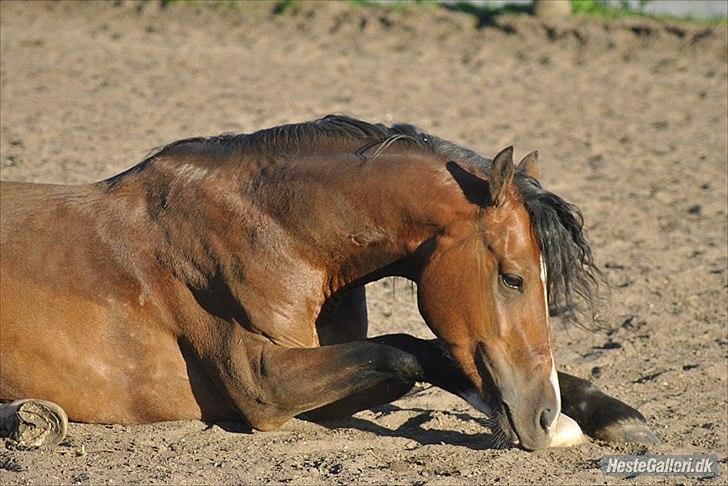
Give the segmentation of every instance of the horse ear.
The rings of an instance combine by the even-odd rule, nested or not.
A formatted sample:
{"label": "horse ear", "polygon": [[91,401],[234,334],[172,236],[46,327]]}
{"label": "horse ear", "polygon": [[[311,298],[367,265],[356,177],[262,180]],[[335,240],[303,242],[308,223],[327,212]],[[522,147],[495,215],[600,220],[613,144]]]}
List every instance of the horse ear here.
{"label": "horse ear", "polygon": [[488,181],[470,172],[462,167],[454,161],[451,161],[446,164],[446,168],[454,178],[467,200],[472,203],[481,206],[486,206],[490,204],[490,194]]}
{"label": "horse ear", "polygon": [[513,147],[509,146],[496,155],[492,163],[489,181],[490,199],[493,204],[497,206],[503,202],[508,188],[512,182],[514,174],[513,153]]}
{"label": "horse ear", "polygon": [[518,165],[518,170],[523,172],[533,179],[539,179],[541,175],[540,168],[538,161],[538,151],[533,151],[524,157]]}

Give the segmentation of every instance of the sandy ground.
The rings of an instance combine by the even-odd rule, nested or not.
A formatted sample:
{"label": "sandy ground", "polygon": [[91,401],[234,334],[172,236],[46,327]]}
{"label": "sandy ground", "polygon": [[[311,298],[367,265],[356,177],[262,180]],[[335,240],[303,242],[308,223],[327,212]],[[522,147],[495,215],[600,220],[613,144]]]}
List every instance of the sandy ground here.
{"label": "sandy ground", "polygon": [[[333,4],[304,7],[274,17],[271,3],[227,7],[143,4],[54,4],[1,2],[0,7],[0,157],[3,179],[82,184],[115,174],[139,161],[150,148],[184,137],[257,129],[340,111],[376,122],[408,121],[488,155],[514,143],[518,157],[537,148],[542,155],[545,185],[582,207],[597,255],[613,284],[613,331],[594,333],[553,323],[558,367],[590,379],[600,387],[639,408],[665,442],[658,446],[616,446],[594,442],[576,448],[535,452],[487,449],[489,431],[482,416],[457,398],[433,388],[328,427],[294,420],[276,432],[246,434],[239,425],[180,422],[131,427],[72,424],[66,441],[53,451],[19,451],[0,443],[0,483],[255,483],[263,481],[302,483],[613,483],[599,470],[599,458],[612,453],[710,453],[721,459],[719,483],[728,481],[728,343],[726,309],[726,244],[727,70],[725,25],[664,24],[643,20],[608,22],[581,19],[545,24],[527,17],[502,17],[493,23],[431,6],[400,12]],[[369,286],[371,335],[402,330],[427,337],[406,282],[385,281]],[[625,480],[630,483],[662,481],[655,477]]]}

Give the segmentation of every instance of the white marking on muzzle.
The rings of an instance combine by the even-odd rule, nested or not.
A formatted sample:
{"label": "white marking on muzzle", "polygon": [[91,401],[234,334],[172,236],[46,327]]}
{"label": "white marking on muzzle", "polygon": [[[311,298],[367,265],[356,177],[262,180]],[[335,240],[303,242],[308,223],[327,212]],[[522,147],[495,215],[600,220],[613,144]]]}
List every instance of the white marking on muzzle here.
{"label": "white marking on muzzle", "polygon": [[561,405],[560,390],[557,371],[556,372],[555,362],[551,348],[550,337],[549,308],[548,310],[547,279],[547,270],[543,255],[540,255],[540,274],[543,287],[543,291],[545,311],[545,317],[549,333],[549,343],[550,355],[552,366],[551,372],[549,380],[551,383],[556,397],[557,405],[557,412],[552,423],[547,428],[552,432],[558,422],[561,411]]}
{"label": "white marking on muzzle", "polygon": [[[587,440],[578,424],[571,418],[561,413],[561,405],[560,388],[552,349],[551,354],[552,368],[549,381],[551,382],[557,401],[557,413],[552,424],[547,428],[551,434],[551,439],[549,447],[567,447],[587,442]],[[543,286],[545,312],[547,323],[549,322],[548,295],[547,294],[547,271],[543,256],[541,256],[540,261],[541,278]],[[550,335],[550,323],[549,325],[549,337]],[[551,346],[549,342],[550,350]]]}

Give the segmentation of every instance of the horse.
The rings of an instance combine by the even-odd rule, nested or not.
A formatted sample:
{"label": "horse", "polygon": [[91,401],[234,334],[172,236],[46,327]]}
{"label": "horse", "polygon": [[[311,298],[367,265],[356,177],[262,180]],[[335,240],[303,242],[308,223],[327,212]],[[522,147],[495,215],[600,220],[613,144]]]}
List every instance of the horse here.
{"label": "horse", "polygon": [[[493,418],[505,443],[533,451],[558,442],[558,423],[571,417],[588,435],[612,441],[658,442],[639,411],[593,387],[589,382],[556,370],[552,349],[548,309],[566,309],[568,319],[595,313],[600,278],[578,209],[540,186],[537,152],[529,154],[516,166],[511,146],[489,159],[405,123],[389,127],[331,114],[318,120],[275,127],[258,132],[183,139],[157,149],[133,168],[100,182],[73,186],[1,182],[0,399],[19,409],[38,403],[34,417],[49,420],[65,411],[72,422],[130,424],[191,419],[208,421],[243,420],[253,429],[270,431],[296,416],[316,420],[344,417],[407,395],[416,382],[428,382],[458,395]],[[415,281],[419,311],[437,339],[425,340],[401,333],[367,338],[366,284],[391,275]],[[24,423],[17,413],[5,413],[15,425]]]}

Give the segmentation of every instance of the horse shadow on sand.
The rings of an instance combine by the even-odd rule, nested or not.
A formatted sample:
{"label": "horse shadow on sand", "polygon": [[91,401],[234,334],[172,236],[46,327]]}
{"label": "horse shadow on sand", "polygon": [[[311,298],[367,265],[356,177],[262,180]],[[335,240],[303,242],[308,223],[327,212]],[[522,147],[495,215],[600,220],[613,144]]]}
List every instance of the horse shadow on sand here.
{"label": "horse shadow on sand", "polygon": [[[394,429],[389,428],[367,419],[355,416],[343,419],[333,420],[314,420],[299,416],[300,420],[317,424],[331,430],[351,428],[385,437],[404,438],[416,442],[418,446],[438,444],[445,444],[466,447],[473,450],[501,449],[505,446],[500,444],[497,433],[493,432],[493,423],[492,419],[477,417],[464,412],[456,412],[409,407],[404,408],[393,404],[386,404],[369,409],[382,417],[397,412],[415,412],[416,414]],[[447,430],[424,428],[422,426],[436,418],[436,414],[445,414],[456,418],[462,421],[473,421],[492,432],[476,433],[468,433],[455,430]],[[214,424],[228,432],[249,434],[253,433],[251,427],[243,422],[215,422]]]}

